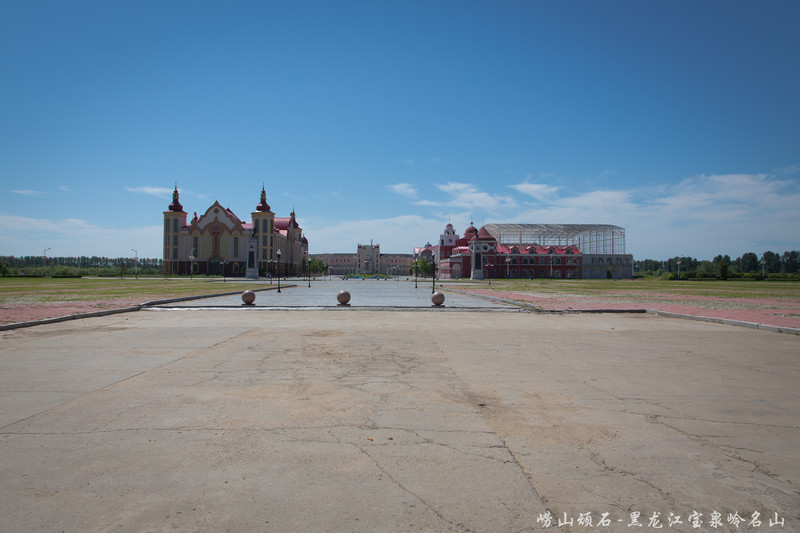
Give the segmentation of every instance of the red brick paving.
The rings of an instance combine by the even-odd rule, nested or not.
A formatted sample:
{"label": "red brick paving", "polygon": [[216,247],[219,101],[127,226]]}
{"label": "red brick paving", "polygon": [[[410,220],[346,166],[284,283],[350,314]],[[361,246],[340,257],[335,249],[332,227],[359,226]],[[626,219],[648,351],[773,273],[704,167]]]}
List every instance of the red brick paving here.
{"label": "red brick paving", "polygon": [[116,299],[85,301],[37,303],[10,303],[0,304],[0,324],[33,321],[70,315],[125,308],[137,305],[144,301],[139,298],[129,298],[127,299]]}
{"label": "red brick paving", "polygon": [[590,310],[612,309],[617,310],[631,309],[659,311],[743,321],[782,327],[800,328],[800,304],[779,299],[719,298],[692,295],[682,296],[655,293],[649,294],[647,300],[628,297],[624,298],[623,293],[607,295],[603,297],[575,295],[548,295],[525,292],[509,292],[484,289],[468,289],[467,291],[477,294],[525,302],[547,311]]}

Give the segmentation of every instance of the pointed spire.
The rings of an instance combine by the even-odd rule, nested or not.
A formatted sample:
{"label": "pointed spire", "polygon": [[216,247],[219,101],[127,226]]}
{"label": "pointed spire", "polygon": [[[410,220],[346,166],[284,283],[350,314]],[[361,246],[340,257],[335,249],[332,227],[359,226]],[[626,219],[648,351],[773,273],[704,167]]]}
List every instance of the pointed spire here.
{"label": "pointed spire", "polygon": [[173,194],[173,203],[169,205],[169,211],[182,212],[183,208],[179,201],[179,193],[177,187],[177,182],[175,182],[175,188]]}
{"label": "pointed spire", "polygon": [[262,212],[270,212],[270,207],[266,200],[266,196],[265,187],[262,181],[262,186],[261,197],[260,202],[256,208],[257,211]]}

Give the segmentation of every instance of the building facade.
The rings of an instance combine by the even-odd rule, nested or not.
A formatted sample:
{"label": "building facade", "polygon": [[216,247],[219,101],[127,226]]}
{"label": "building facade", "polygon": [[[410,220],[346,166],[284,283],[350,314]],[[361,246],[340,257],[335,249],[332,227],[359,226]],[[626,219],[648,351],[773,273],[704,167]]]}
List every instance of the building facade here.
{"label": "building facade", "polygon": [[260,202],[252,213],[250,222],[244,222],[229,209],[223,208],[219,202],[215,202],[199,217],[195,211],[193,218],[187,222],[187,215],[179,201],[179,194],[176,185],[172,203],[164,213],[164,245],[163,266],[165,275],[201,274],[254,277],[276,275],[294,275],[300,272],[303,257],[308,254],[308,242],[297,222],[294,211],[287,217],[276,217],[267,203],[265,190],[262,186]]}
{"label": "building facade", "polygon": [[[633,277],[633,256],[624,252],[624,229],[616,226],[600,225],[493,224],[485,225],[478,230],[471,223],[462,237],[458,235],[451,224],[447,224],[436,245],[428,244],[414,250],[414,258],[423,258],[436,263],[439,277],[444,279],[467,278],[479,280],[497,278],[602,279],[629,279]],[[583,253],[584,247],[592,253]]]}
{"label": "building facade", "polygon": [[372,275],[405,276],[409,275],[413,260],[412,254],[381,254],[379,244],[370,243],[369,245],[358,244],[355,254],[341,253],[334,253],[314,254],[310,256],[328,266],[328,272],[332,275]]}

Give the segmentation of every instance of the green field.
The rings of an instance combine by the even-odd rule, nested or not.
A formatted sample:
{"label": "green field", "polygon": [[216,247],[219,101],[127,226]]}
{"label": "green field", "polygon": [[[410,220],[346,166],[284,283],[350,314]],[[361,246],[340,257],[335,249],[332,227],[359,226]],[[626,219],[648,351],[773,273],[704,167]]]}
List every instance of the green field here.
{"label": "green field", "polygon": [[[800,282],[788,281],[746,281],[738,280],[716,281],[668,281],[659,279],[625,280],[504,280],[494,279],[490,282],[452,281],[444,280],[437,282],[447,286],[480,288],[513,292],[528,292],[546,295],[574,295],[645,300],[666,295],[677,299],[682,296],[723,298],[780,299],[789,302],[800,302]],[[220,278],[176,279],[150,278],[146,279],[118,278],[7,278],[0,278],[0,303],[36,303],[126,299],[134,299],[140,302],[169,298],[228,293],[269,286],[265,280],[260,283],[229,281],[223,282]]]}
{"label": "green field", "polygon": [[128,299],[135,299],[141,302],[179,297],[219,294],[263,287],[263,285],[230,281],[224,282],[220,279],[209,279],[201,278],[197,280],[152,278],[147,279],[117,278],[8,278],[0,278],[0,303],[36,303]]}

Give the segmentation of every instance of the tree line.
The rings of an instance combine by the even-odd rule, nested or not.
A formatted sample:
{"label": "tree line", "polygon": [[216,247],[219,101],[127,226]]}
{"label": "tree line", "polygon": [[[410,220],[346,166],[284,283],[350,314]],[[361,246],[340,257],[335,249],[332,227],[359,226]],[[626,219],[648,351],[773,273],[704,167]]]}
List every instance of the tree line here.
{"label": "tree line", "polygon": [[162,259],[148,258],[138,258],[138,266],[135,258],[114,258],[94,256],[65,257],[21,256],[0,256],[0,275],[5,276],[59,276],[63,277],[82,276],[105,276],[112,277],[137,273],[141,275],[160,275],[162,271]]}
{"label": "tree line", "polygon": [[753,278],[758,279],[762,277],[774,279],[800,279],[800,252],[795,250],[780,254],[770,251],[765,252],[760,258],[756,253],[748,252],[739,257],[733,260],[729,255],[718,255],[711,260],[700,260],[690,257],[678,256],[665,260],[656,260],[648,259],[635,261],[635,274],[641,276],[667,277],[675,280],[680,272],[680,279],[707,278],[725,279],[732,278]]}

